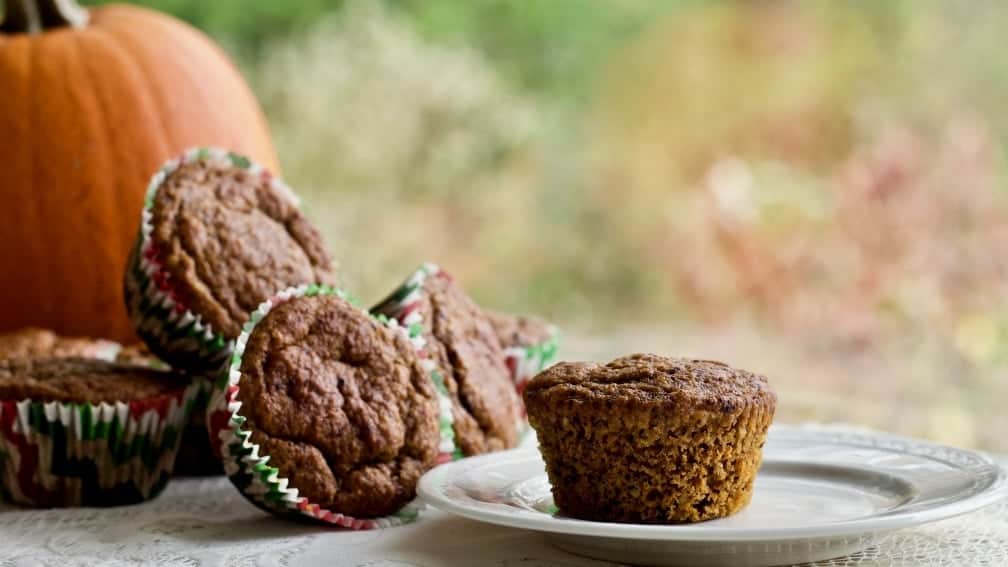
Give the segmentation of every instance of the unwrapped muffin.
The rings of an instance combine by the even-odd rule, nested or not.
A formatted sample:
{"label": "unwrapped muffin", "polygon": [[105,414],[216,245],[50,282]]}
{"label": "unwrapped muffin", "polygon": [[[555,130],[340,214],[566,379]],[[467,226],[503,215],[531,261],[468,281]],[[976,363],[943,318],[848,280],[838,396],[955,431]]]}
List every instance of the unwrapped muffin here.
{"label": "unwrapped muffin", "polygon": [[562,514],[587,520],[653,523],[696,522],[731,515],[747,505],[751,497],[754,479],[761,460],[763,444],[776,407],[776,396],[763,376],[711,361],[668,358],[650,354],[637,354],[617,359],[605,365],[586,363],[560,363],[532,378],[524,394],[530,424],[536,430],[556,504]]}

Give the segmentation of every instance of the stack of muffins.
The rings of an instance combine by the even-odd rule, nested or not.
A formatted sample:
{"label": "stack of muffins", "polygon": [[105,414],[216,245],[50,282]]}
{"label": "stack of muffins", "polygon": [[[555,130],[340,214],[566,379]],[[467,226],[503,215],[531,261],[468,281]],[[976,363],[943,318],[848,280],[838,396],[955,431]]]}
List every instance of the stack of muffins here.
{"label": "stack of muffins", "polygon": [[0,338],[0,486],[12,501],[34,506],[113,505],[142,501],[159,493],[172,474],[225,472],[248,499],[268,511],[353,528],[387,527],[413,518],[417,512],[410,505],[420,476],[439,462],[516,446],[525,426],[520,391],[526,381],[548,363],[556,351],[557,331],[538,319],[491,313],[479,308],[442,269],[426,264],[371,310],[365,310],[339,288],[339,279],[320,234],[302,214],[291,189],[243,156],[212,148],[198,148],[168,162],[152,177],[143,207],[138,240],[125,270],[124,289],[128,313],[149,352],[104,341],[65,340],[38,329]]}

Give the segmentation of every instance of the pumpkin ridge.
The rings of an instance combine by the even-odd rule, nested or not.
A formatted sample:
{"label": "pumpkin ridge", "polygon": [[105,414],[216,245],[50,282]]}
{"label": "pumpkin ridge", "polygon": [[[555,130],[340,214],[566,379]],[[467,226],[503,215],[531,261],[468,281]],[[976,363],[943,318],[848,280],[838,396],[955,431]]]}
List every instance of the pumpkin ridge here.
{"label": "pumpkin ridge", "polygon": [[154,114],[160,126],[158,138],[159,153],[163,155],[168,154],[170,143],[165,140],[168,131],[166,106],[163,101],[155,92],[157,90],[149,72],[141,62],[135,52],[130,49],[131,42],[120,35],[113,32],[113,28],[92,25],[88,29],[97,31],[107,36],[113,41],[123,47],[122,52],[124,58],[136,72],[139,79],[137,83],[142,88],[155,109]]}
{"label": "pumpkin ridge", "polygon": [[[91,50],[102,49],[110,57],[106,65],[115,65],[120,68],[119,73],[130,78],[130,86],[138,86],[146,90],[149,86],[144,76],[142,68],[132,56],[118,54],[123,49],[117,37],[99,25],[91,25],[80,33],[79,42],[90,42]],[[109,82],[100,80],[92,59],[86,57],[84,65],[87,69],[99,105],[104,116],[111,117],[115,114],[108,110],[114,107],[112,102],[119,93]],[[116,193],[110,200],[113,204],[113,213],[117,210],[133,210],[137,205],[137,197],[131,187],[123,186],[120,181],[113,189]],[[107,145],[117,153],[110,158],[115,167],[130,167],[145,176],[148,172],[139,168],[131,159],[135,157],[129,148],[124,150],[111,144]],[[135,112],[163,124],[163,117],[150,101],[151,97],[145,96],[135,98],[147,100],[147,104],[139,103]],[[135,239],[135,233],[119,231],[116,235],[116,250],[127,257]],[[167,150],[167,144],[161,133],[162,129],[153,129],[149,134],[155,140],[161,154]],[[106,125],[104,129],[108,133],[104,139],[111,140],[115,137],[109,131],[110,127]],[[92,18],[93,23],[100,22],[99,18]],[[103,10],[94,10],[96,16]],[[107,123],[101,120],[102,125]]]}
{"label": "pumpkin ridge", "polygon": [[[90,87],[89,91],[95,94],[92,107],[97,115],[92,118],[100,131],[100,137],[98,143],[103,147],[108,146],[112,136],[105,119],[108,115],[108,110],[99,91],[100,87],[91,67],[91,59],[79,56],[83,51],[84,40],[85,36],[81,34],[75,34],[71,36],[71,41],[76,45],[75,56],[77,60],[77,65]],[[115,219],[116,199],[104,194],[100,200],[101,209],[98,216],[105,219]],[[114,229],[105,232],[115,239],[114,248],[104,253],[113,254],[117,251],[125,249],[129,244],[125,242],[122,233]],[[103,154],[99,159],[103,160],[95,165],[99,171],[106,170],[106,160]]]}

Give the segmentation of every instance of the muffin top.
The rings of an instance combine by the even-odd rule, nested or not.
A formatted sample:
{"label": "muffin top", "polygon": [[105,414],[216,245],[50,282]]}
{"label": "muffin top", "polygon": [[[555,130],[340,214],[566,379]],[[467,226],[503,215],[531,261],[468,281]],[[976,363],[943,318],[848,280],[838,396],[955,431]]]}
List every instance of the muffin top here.
{"label": "muffin top", "polygon": [[181,375],[169,371],[157,370],[144,366],[122,364],[87,358],[18,358],[0,361],[0,400],[30,400],[42,402],[102,403],[125,402],[156,397],[160,395],[177,392],[187,386],[189,381]]}
{"label": "muffin top", "polygon": [[502,346],[506,348],[511,347],[522,347],[531,346],[547,342],[552,336],[552,328],[546,321],[534,316],[513,315],[484,310],[486,316],[492,325]]}
{"label": "muffin top", "polygon": [[527,402],[534,399],[561,401],[575,399],[632,405],[668,404],[674,407],[702,409],[729,413],[754,404],[776,405],[776,396],[764,376],[743,370],[736,369],[716,361],[664,357],[653,354],[634,354],[616,359],[606,365],[578,362],[559,363],[542,372],[530,381],[524,395]]}
{"label": "muffin top", "polygon": [[186,305],[228,338],[236,338],[248,313],[278,290],[306,282],[336,284],[332,263],[319,233],[300,212],[289,196],[275,187],[269,177],[216,161],[201,160],[183,164],[167,176],[156,193],[152,209],[152,242],[160,253],[163,265],[172,277],[176,291]]}
{"label": "muffin top", "polygon": [[388,329],[346,301],[334,296],[298,297],[273,308],[251,332],[242,358],[238,397],[252,440],[301,494],[324,508],[359,517],[371,517],[391,514],[413,498],[419,477],[435,463],[439,440],[437,399],[430,377],[422,367],[413,345],[401,334]]}
{"label": "muffin top", "polygon": [[445,382],[453,403],[454,427],[458,444],[466,456],[513,447],[518,441],[516,422],[520,409],[520,403],[506,363],[504,351],[494,327],[484,313],[453,281],[445,272],[439,272],[424,280],[420,309],[428,351],[445,375]]}
{"label": "muffin top", "polygon": [[60,336],[49,330],[31,327],[0,335],[0,359],[35,357],[72,357],[95,358],[110,360],[115,358],[120,349],[120,344],[108,340],[77,337],[66,337]]}

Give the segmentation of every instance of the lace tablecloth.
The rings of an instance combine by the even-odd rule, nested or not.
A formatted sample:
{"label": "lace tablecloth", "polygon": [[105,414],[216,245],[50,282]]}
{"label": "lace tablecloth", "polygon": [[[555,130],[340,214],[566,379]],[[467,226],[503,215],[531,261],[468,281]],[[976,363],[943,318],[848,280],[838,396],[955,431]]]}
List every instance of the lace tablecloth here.
{"label": "lace tablecloth", "polygon": [[[551,546],[541,534],[477,523],[427,508],[416,523],[398,528],[359,532],[341,531],[277,520],[247,503],[226,479],[175,479],[158,499],[143,505],[110,509],[28,510],[0,505],[0,567],[93,565],[222,566],[331,565],[361,567],[432,567],[446,565],[509,567],[560,567],[613,565],[570,555]],[[1008,566],[1008,499],[971,515],[896,533],[885,542],[858,555],[816,564],[824,567],[861,566],[937,567]]]}

